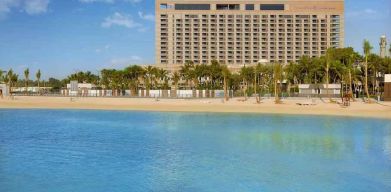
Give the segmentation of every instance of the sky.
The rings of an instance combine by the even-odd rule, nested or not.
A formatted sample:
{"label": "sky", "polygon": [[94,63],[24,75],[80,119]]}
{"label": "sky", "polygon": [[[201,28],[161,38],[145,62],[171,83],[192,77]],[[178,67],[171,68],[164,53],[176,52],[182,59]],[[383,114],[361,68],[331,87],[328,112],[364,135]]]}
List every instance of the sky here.
{"label": "sky", "polygon": [[[16,72],[22,75],[24,69],[29,68],[32,75],[40,68],[45,79],[49,77],[64,78],[71,73],[88,70],[97,73],[104,68],[123,68],[131,64],[153,64],[155,52],[154,29],[154,0],[0,0],[0,70],[7,70],[11,68]],[[381,35],[386,35],[390,43],[391,41],[391,0],[345,0],[345,46],[350,46],[361,52],[363,39],[368,39],[374,47],[373,52],[379,53],[379,40]]]}

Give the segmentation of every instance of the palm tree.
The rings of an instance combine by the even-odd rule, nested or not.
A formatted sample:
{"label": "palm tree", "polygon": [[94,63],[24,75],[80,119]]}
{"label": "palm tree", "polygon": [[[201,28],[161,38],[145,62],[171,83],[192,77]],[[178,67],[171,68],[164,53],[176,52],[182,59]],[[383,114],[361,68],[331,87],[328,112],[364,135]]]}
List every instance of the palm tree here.
{"label": "palm tree", "polygon": [[3,79],[3,72],[0,68],[0,83]]}
{"label": "palm tree", "polygon": [[326,93],[328,97],[330,102],[332,102],[331,95],[330,97],[329,90],[329,72],[331,59],[330,58],[331,56],[330,55],[331,49],[328,49],[326,52]]}
{"label": "palm tree", "polygon": [[127,82],[130,92],[131,90],[131,95],[135,96],[137,93],[139,85],[140,77],[144,74],[144,70],[142,67],[135,65],[125,68],[124,73],[124,77]]}
{"label": "palm tree", "polygon": [[252,82],[254,74],[254,68],[252,67],[247,67],[245,66],[241,68],[240,75],[242,78],[243,85],[242,87],[243,95],[245,98],[245,100],[247,100],[248,88],[249,82]]}
{"label": "palm tree", "polygon": [[181,74],[188,85],[188,86],[191,90],[192,86],[191,84],[194,79],[195,74],[194,71],[194,63],[191,61],[186,61],[186,62],[182,67],[181,65],[180,74]]}
{"label": "palm tree", "polygon": [[391,57],[391,43],[389,49],[390,59]]}
{"label": "palm tree", "polygon": [[152,66],[147,66],[145,69],[145,80],[146,92],[146,96],[149,97],[149,93],[152,86],[153,88],[153,82],[155,81],[157,68],[156,68]]}
{"label": "palm tree", "polygon": [[298,83],[297,83],[299,75],[300,76],[299,72],[299,68],[297,64],[295,63],[290,63],[284,68],[284,72],[285,72],[288,85],[287,87],[288,95],[290,96],[291,92],[291,88],[293,84],[293,87],[296,87]]}
{"label": "palm tree", "polygon": [[283,69],[283,65],[280,63],[275,63],[273,64],[274,68],[273,66],[274,85],[275,102],[276,104],[280,104],[281,102],[280,98],[279,97],[279,88],[278,84],[279,82],[282,83]]}
{"label": "palm tree", "polygon": [[178,84],[180,80],[181,77],[179,73],[178,72],[174,72],[172,78],[175,88],[175,91],[179,90],[178,89]]}
{"label": "palm tree", "polygon": [[24,73],[25,81],[25,93],[26,95],[28,91],[28,87],[29,75],[29,69],[27,69],[29,68],[25,69]]}
{"label": "palm tree", "polygon": [[36,76],[38,87],[38,91],[40,91],[40,86],[41,72],[39,69],[36,74]]}
{"label": "palm tree", "polygon": [[223,81],[224,93],[225,101],[228,101],[229,100],[228,87],[228,82],[227,82],[230,75],[230,72],[227,66],[225,65],[224,64],[221,68],[221,72],[223,77]]}
{"label": "palm tree", "polygon": [[157,69],[156,73],[159,81],[160,87],[161,89],[165,89],[168,88],[164,85],[167,79],[168,75],[168,71],[164,69]]}
{"label": "palm tree", "polygon": [[11,95],[11,91],[13,86],[14,86],[14,82],[15,84],[18,80],[18,76],[14,73],[12,69],[10,69],[7,73],[5,78],[7,85],[8,83],[9,95]]}
{"label": "palm tree", "polygon": [[[113,79],[113,78],[115,71],[114,69],[105,69],[101,70],[101,78],[100,82],[104,89],[111,89],[114,91],[113,89],[114,89],[112,85]],[[104,92],[104,96],[106,96],[106,90]]]}
{"label": "palm tree", "polygon": [[368,40],[364,40],[363,47],[364,54],[365,58],[365,90],[368,101],[369,101],[369,97],[368,82],[368,58],[371,52],[371,51],[373,48]]}

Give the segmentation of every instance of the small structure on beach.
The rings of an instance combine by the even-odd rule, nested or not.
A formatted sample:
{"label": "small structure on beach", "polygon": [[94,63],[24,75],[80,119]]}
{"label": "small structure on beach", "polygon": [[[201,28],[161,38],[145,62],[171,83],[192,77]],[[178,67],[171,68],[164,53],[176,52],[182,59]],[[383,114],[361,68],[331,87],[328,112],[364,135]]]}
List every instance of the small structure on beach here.
{"label": "small structure on beach", "polygon": [[384,79],[384,101],[391,101],[391,74],[385,74]]}
{"label": "small structure on beach", "polygon": [[[76,81],[72,81],[67,85],[66,89],[61,90],[62,95],[67,96],[97,96],[96,93],[97,90],[94,90],[98,87],[96,85],[89,83],[79,83]],[[92,91],[94,91],[94,94],[92,94]]]}
{"label": "small structure on beach", "polygon": [[9,89],[7,85],[5,84],[0,84],[0,99],[5,96],[7,96],[9,95],[8,91],[9,93]]}
{"label": "small structure on beach", "polygon": [[341,85],[339,84],[329,84],[327,87],[327,84],[299,84],[299,96],[303,97],[314,96],[318,96],[325,97],[329,95],[329,96],[334,97],[340,97],[341,91]]}

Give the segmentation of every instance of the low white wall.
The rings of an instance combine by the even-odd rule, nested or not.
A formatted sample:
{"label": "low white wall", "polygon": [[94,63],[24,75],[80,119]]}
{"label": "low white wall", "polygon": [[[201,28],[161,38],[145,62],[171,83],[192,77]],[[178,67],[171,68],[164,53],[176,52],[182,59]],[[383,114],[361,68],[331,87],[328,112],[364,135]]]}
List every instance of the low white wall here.
{"label": "low white wall", "polygon": [[2,95],[4,96],[8,96],[9,95],[8,90],[9,92],[8,86],[5,84],[0,84],[0,90],[2,91]]}
{"label": "low white wall", "polygon": [[[109,97],[113,96],[113,91],[111,90],[83,90],[77,91],[65,90],[61,90],[61,94],[65,96],[81,96],[96,97],[105,96]],[[139,90],[138,92],[138,96],[141,97],[171,97],[171,92],[171,90],[149,90],[149,94],[148,96],[146,95],[147,91],[145,90]],[[193,90],[178,90],[176,91],[176,97],[181,98],[192,98],[193,96]],[[220,98],[224,97],[224,90],[214,90],[214,96],[210,95],[208,96],[211,97],[215,97]],[[196,93],[195,97],[200,97],[205,98],[207,95],[206,90],[196,90],[195,93]],[[125,92],[121,92],[119,96],[131,96],[132,91],[128,90],[123,91]],[[208,90],[210,94],[212,94],[213,90]],[[173,96],[172,94],[173,98],[175,94]]]}

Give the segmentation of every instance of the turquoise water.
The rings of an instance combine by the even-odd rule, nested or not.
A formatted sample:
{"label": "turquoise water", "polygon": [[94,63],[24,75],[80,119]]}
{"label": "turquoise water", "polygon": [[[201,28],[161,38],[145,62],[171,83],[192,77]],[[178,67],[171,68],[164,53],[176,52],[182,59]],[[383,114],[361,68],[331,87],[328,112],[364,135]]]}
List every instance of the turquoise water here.
{"label": "turquoise water", "polygon": [[391,191],[391,121],[383,120],[350,118],[240,114],[130,112],[49,110],[0,110],[0,192],[105,192],[133,191],[137,192],[152,191],[166,192],[179,191],[200,192],[204,191],[223,192],[231,191],[300,192],[328,192],[332,191],[361,192]]}

